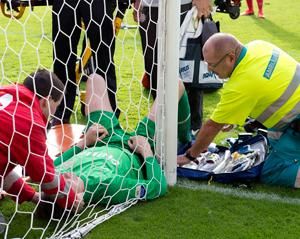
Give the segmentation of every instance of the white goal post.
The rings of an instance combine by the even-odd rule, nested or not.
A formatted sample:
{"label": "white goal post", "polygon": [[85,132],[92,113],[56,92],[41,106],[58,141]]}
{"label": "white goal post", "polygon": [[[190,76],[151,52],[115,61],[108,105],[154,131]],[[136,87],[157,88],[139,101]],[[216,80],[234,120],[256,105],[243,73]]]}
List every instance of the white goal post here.
{"label": "white goal post", "polygon": [[163,106],[159,115],[159,116],[163,117],[158,119],[158,125],[162,124],[162,127],[156,127],[163,130],[157,132],[161,138],[158,142],[162,142],[163,146],[159,148],[164,152],[165,166],[165,173],[169,185],[173,185],[176,184],[176,172],[177,164],[176,160],[177,156],[177,126],[178,104],[176,99],[178,99],[178,71],[175,69],[179,69],[179,56],[180,14],[180,1],[175,1],[161,0],[159,3],[159,20],[157,37],[158,35],[158,97],[159,105]]}

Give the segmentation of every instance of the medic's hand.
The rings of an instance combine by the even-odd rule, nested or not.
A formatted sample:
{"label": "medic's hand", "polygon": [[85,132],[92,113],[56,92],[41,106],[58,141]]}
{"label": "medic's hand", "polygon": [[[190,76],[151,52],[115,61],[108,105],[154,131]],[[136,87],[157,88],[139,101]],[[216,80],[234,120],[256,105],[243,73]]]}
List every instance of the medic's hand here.
{"label": "medic's hand", "polygon": [[84,184],[81,178],[72,173],[64,173],[63,176],[66,182],[67,183],[69,184],[71,189],[75,192],[76,196],[72,209],[73,212],[76,213],[82,211],[82,210],[84,206],[83,196],[84,194]]}
{"label": "medic's hand", "polygon": [[31,198],[31,202],[35,203],[36,205],[40,200],[40,194],[36,192],[35,193],[32,199]]}
{"label": "medic's hand", "polygon": [[75,213],[81,212],[83,210],[84,206],[84,202],[83,197],[84,193],[77,193],[76,196],[76,200],[75,198],[74,204],[72,208],[72,211]]}
{"label": "medic's hand", "polygon": [[177,164],[180,166],[182,166],[191,162],[184,154],[182,155],[177,156]]}

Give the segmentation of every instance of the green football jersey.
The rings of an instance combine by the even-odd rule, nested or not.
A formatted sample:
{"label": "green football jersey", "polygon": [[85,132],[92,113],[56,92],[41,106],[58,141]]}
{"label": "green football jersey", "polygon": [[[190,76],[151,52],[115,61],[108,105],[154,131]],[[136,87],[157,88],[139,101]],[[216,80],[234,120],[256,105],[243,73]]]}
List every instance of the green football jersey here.
{"label": "green football jersey", "polygon": [[70,172],[75,174],[83,180],[85,185],[85,189],[84,200],[87,204],[89,202],[98,203],[120,203],[132,198],[145,199],[152,199],[165,194],[167,189],[167,185],[165,177],[160,165],[155,157],[149,157],[145,159],[136,154],[129,151],[129,150],[114,146],[100,146],[86,149],[82,151],[77,147],[73,147],[62,156],[62,158],[58,158],[55,162],[57,169],[62,173]]}

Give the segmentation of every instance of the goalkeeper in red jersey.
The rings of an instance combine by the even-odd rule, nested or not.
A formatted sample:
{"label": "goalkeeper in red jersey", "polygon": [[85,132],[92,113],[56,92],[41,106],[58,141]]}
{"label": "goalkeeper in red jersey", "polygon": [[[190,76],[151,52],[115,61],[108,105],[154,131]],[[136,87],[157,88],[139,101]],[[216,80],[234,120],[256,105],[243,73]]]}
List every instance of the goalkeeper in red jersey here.
{"label": "goalkeeper in red jersey", "polygon": [[[159,161],[154,155],[154,144],[156,105],[156,100],[148,116],[143,118],[138,124],[134,132],[127,132],[122,129],[116,117],[110,104],[105,81],[101,76],[94,74],[88,78],[86,89],[86,115],[88,115],[88,129],[85,135],[85,145],[92,145],[94,141],[94,147],[85,147],[83,139],[60,157],[55,160],[55,165],[57,170],[64,173],[70,173],[70,178],[77,179],[78,176],[85,182],[81,186],[82,193],[84,190],[84,199],[85,203],[110,203],[115,204],[124,202],[130,199],[138,199],[147,200],[156,198],[165,194],[167,189],[167,185],[164,173]],[[178,138],[181,143],[186,143],[191,140],[190,131],[190,114],[188,100],[183,84],[180,81],[179,94],[179,112],[178,121],[179,123]]]}
{"label": "goalkeeper in red jersey", "polygon": [[30,75],[24,80],[23,85],[17,84],[1,87],[0,88],[0,173],[1,191],[5,190],[16,202],[21,203],[25,201],[32,201],[38,204],[39,198],[39,194],[29,185],[13,170],[17,164],[23,166],[24,174],[30,176],[31,180],[39,184],[43,193],[54,200],[59,207],[77,210],[77,208],[82,206],[82,194],[76,194],[75,189],[71,184],[71,180],[64,178],[64,175],[56,173],[54,168],[53,161],[48,155],[46,143],[46,130],[47,122],[51,114],[55,112],[56,108],[61,101],[64,87],[62,83],[56,75],[46,70],[40,70]]}

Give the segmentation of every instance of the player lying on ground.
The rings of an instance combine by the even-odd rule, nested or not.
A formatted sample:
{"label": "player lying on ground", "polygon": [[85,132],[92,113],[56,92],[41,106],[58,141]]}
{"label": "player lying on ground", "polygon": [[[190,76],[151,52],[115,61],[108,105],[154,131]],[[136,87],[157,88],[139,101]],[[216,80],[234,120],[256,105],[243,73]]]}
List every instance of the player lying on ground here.
{"label": "player lying on ground", "polygon": [[[146,199],[152,199],[165,194],[167,190],[167,186],[165,177],[158,159],[153,154],[154,144],[156,104],[155,101],[148,116],[138,123],[135,132],[129,133],[122,129],[111,107],[108,96],[105,82],[101,76],[94,74],[89,77],[86,88],[87,93],[86,98],[86,115],[88,115],[88,124],[86,133],[84,138],[60,157],[55,160],[56,169],[62,173],[69,173],[70,178],[72,178],[79,187],[78,190],[84,191],[84,201],[87,203],[110,203],[114,204],[124,202],[131,198]],[[190,114],[187,96],[183,85],[180,81],[179,94],[180,99],[179,104],[179,142],[184,143],[190,141]]]}
{"label": "player lying on ground", "polygon": [[81,205],[82,195],[75,192],[71,185],[71,181],[67,179],[61,174],[56,174],[52,159],[49,157],[46,142],[46,125],[49,118],[55,111],[62,98],[64,86],[56,75],[46,70],[39,70],[33,73],[24,80],[23,85],[17,84],[0,87],[0,181],[5,180],[1,186],[0,194],[4,189],[16,202],[32,201],[36,203],[39,201],[39,194],[30,186],[13,170],[17,164],[24,166],[25,175],[30,176],[33,182],[38,183],[45,195],[53,199],[62,208],[71,208],[74,210]]}

